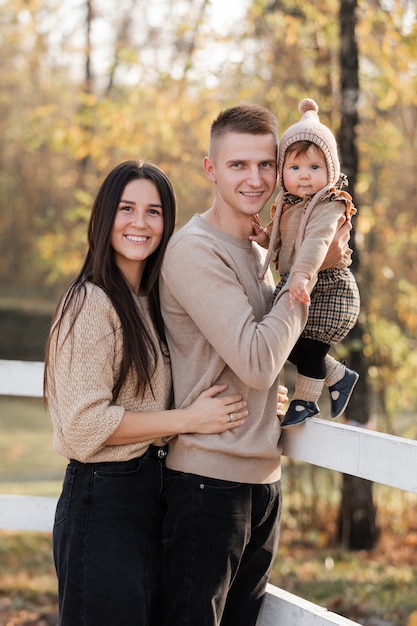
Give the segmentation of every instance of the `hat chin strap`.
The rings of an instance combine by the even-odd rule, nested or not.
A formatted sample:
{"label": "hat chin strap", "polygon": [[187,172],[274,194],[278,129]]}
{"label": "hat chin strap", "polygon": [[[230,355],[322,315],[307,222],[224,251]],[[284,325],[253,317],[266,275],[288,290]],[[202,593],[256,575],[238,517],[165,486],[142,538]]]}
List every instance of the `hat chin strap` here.
{"label": "hat chin strap", "polygon": [[279,223],[282,211],[283,205],[284,187],[283,189],[283,185],[275,199],[274,204],[276,205],[276,209],[275,214],[273,218],[273,225],[268,248],[264,263],[262,268],[258,276],[259,281],[262,281],[269,267],[270,262],[274,248],[274,244],[279,227]]}

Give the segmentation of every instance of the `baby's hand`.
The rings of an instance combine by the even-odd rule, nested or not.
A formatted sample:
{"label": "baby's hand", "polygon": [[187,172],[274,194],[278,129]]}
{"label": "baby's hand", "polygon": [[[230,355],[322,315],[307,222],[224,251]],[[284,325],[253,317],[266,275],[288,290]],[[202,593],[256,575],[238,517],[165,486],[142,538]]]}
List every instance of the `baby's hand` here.
{"label": "baby's hand", "polygon": [[294,306],[294,300],[295,300],[302,304],[310,304],[310,297],[308,292],[307,287],[309,280],[306,276],[302,274],[297,272],[294,275],[289,286],[290,298],[290,308],[292,309]]}
{"label": "baby's hand", "polygon": [[256,214],[252,222],[253,229],[255,234],[249,236],[249,240],[254,241],[263,247],[268,249],[270,238],[266,230],[262,226],[258,215]]}

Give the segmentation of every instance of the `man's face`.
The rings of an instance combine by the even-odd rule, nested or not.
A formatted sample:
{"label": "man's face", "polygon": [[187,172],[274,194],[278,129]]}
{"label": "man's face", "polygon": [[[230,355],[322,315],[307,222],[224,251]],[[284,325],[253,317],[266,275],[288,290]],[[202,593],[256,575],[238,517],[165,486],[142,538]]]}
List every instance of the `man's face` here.
{"label": "man's face", "polygon": [[260,212],[274,191],[276,184],[277,169],[275,140],[272,134],[257,135],[234,133],[228,133],[212,141],[210,157],[206,157],[204,164],[207,176],[215,184],[215,203],[218,210],[227,212],[231,214],[241,214],[252,216]]}

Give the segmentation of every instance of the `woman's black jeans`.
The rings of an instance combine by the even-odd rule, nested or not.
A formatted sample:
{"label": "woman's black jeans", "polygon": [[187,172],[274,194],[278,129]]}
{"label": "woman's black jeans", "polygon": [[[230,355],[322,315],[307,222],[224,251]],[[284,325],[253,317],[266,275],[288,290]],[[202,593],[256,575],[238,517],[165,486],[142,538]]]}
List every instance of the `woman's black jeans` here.
{"label": "woman's black jeans", "polygon": [[53,548],[59,587],[59,626],[159,626],[160,620],[156,612],[157,605],[156,598],[158,583],[157,567],[160,540],[161,514],[160,496],[163,478],[165,449],[151,446],[144,456],[125,462],[86,464],[71,460],[67,467],[62,490],[57,507],[53,533]]}

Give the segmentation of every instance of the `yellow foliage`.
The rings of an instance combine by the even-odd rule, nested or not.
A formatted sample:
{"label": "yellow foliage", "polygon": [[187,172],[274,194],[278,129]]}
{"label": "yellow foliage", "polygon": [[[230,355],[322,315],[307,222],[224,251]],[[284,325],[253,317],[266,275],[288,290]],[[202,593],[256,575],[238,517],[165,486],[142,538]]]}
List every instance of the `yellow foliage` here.
{"label": "yellow foliage", "polygon": [[410,615],[408,621],[407,626],[417,626],[417,611],[413,611]]}
{"label": "yellow foliage", "polygon": [[[216,39],[202,16],[192,53],[186,59],[193,32],[191,15],[174,11],[177,0],[167,1],[176,17],[147,32],[145,21],[140,39],[128,38],[112,46],[111,25],[102,64],[93,62],[90,92],[85,92],[83,77],[73,78],[74,61],[57,35],[53,50],[48,50],[48,27],[59,13],[46,20],[33,8],[42,1],[24,4],[32,19],[3,20],[4,32],[0,42],[3,82],[0,92],[0,140],[2,202],[0,210],[1,275],[28,285],[57,281],[78,271],[85,250],[86,222],[99,183],[114,164],[128,158],[143,158],[159,164],[171,177],[178,199],[178,226],[209,206],[212,191],[201,166],[207,149],[210,124],[220,109],[241,102],[265,103],[278,117],[280,133],[297,119],[297,104],[306,95],[318,100],[321,120],[337,132],[341,121],[338,11],[340,3],[330,0],[307,4],[304,0],[250,0],[247,17],[239,24],[231,20],[231,32]],[[415,144],[417,134],[416,17],[401,0],[384,3],[365,0],[358,5],[356,34],[359,48],[359,116],[356,130],[359,167],[355,198],[358,210],[352,241],[360,259],[362,316],[369,328],[362,349],[378,372],[390,412],[402,401],[408,409],[417,393],[413,380],[417,309],[416,264],[417,234],[415,212],[417,206]],[[18,16],[21,2],[4,0],[5,11]],[[86,50],[78,48],[76,65],[82,71]],[[403,393],[397,383],[408,375],[410,381]],[[121,8],[120,21],[136,19]],[[98,52],[94,38],[91,53],[95,59]],[[113,57],[117,67],[107,63]],[[85,25],[80,18],[79,33]]]}

